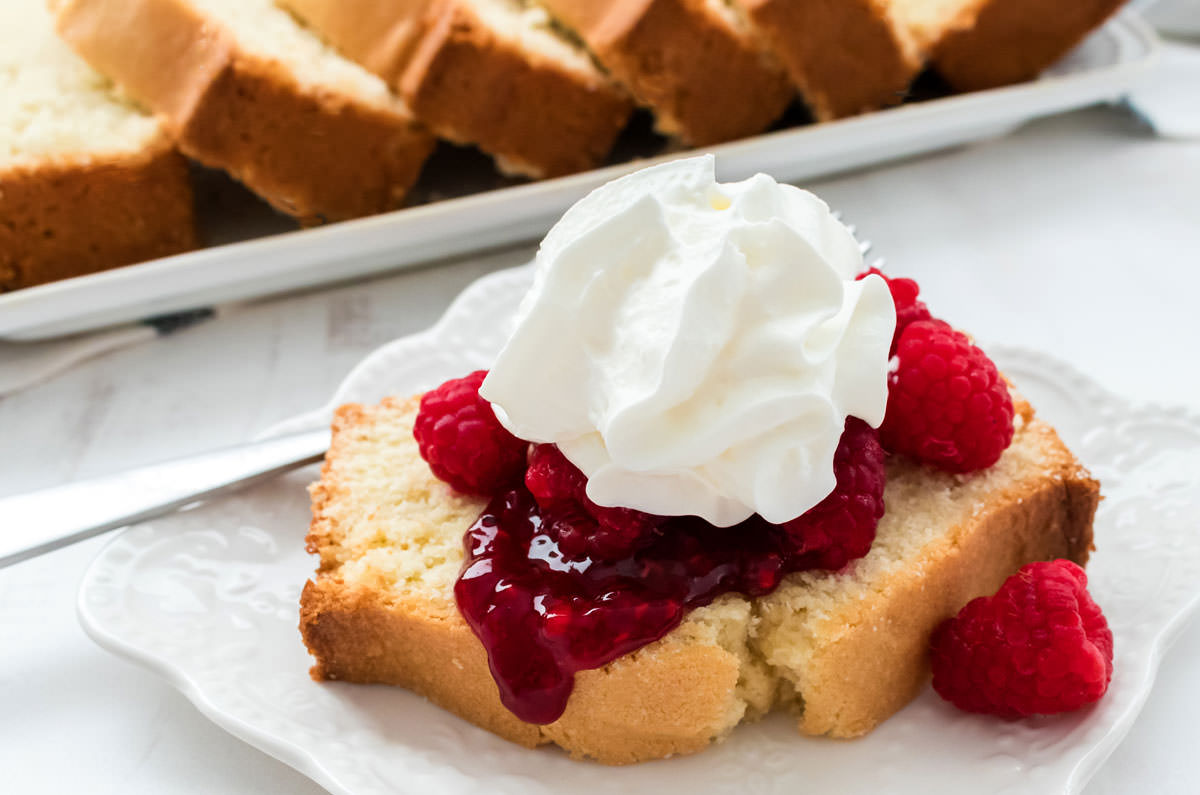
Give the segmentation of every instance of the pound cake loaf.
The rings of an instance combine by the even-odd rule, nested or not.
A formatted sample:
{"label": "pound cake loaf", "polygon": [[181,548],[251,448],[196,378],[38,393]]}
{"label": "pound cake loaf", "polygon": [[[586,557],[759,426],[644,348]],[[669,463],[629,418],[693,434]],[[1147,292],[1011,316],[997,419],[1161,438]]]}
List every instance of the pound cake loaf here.
{"label": "pound cake loaf", "polygon": [[397,87],[417,117],[441,137],[460,144],[473,144],[493,156],[501,172],[540,179],[595,168],[608,153],[632,111],[631,99],[594,64],[587,52],[556,29],[545,10],[518,0],[282,0],[283,4],[345,54]]}
{"label": "pound cake loaf", "polygon": [[409,111],[379,78],[336,54],[270,0],[52,0],[60,34],[80,55],[162,118],[183,152],[208,166],[224,169],[278,209],[307,223],[354,218],[400,206],[433,146],[434,138],[414,122]]}
{"label": "pound cake loaf", "polygon": [[0,5],[0,293],[182,252],[196,246],[192,196],[186,166],[158,121],[117,95],[112,85],[69,50],[54,33],[52,20],[41,0],[8,0]]}
{"label": "pound cake loaf", "polygon": [[1087,562],[1099,488],[1053,431],[1018,398],[1015,438],[996,466],[971,476],[950,475],[899,458],[888,462],[885,514],[869,554],[846,572],[811,571],[789,576],[773,594],[754,600],[730,594],[692,612],[667,636],[600,669],[581,671],[563,717],[545,726],[521,722],[501,704],[483,648],[456,608],[453,586],[463,560],[463,534],[487,501],[459,493],[432,475],[412,437],[417,398],[342,407],[335,416],[332,443],[319,483],[312,488],[314,516],[307,544],[320,558],[318,575],[303,590],[300,629],[315,660],[313,678],[404,686],[487,730],[526,746],[555,742],[574,755],[617,765],[699,751],[737,725],[777,707],[793,710],[802,733],[850,738],[863,734],[904,706],[927,681],[927,642],[935,626],[972,598],[992,592],[1024,562],[1060,558]]}
{"label": "pound cake loaf", "polygon": [[654,111],[658,129],[692,146],[705,146],[759,133],[777,119],[795,95],[782,68],[753,33],[738,11],[724,0],[539,0],[561,24],[578,36],[613,77],[630,91],[638,103]]}

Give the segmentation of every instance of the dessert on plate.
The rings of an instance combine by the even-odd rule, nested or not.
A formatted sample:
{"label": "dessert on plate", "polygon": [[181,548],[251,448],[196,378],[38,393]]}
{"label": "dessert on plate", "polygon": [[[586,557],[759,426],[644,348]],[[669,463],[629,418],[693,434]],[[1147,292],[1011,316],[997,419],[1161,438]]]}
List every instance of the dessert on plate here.
{"label": "dessert on plate", "polygon": [[[574,755],[617,765],[697,751],[772,709],[791,710],[801,733],[855,738],[904,706],[929,680],[931,637],[939,693],[965,708],[1011,715],[1059,711],[1099,698],[1111,675],[1111,636],[1083,587],[1099,485],[967,337],[931,315],[913,282],[866,270],[857,241],[816,196],[761,175],[734,185],[717,183],[710,155],[652,167],[603,186],[570,209],[543,241],[511,336],[490,370],[465,374],[423,394],[339,408],[320,482],[312,488],[313,518],[307,542],[320,564],[301,599],[301,632],[315,660],[314,679],[400,685],[505,738],[527,746],[555,743]],[[1025,605],[1028,638],[996,619],[1014,599]],[[982,692],[1000,691],[992,701],[959,697],[983,676]]]}

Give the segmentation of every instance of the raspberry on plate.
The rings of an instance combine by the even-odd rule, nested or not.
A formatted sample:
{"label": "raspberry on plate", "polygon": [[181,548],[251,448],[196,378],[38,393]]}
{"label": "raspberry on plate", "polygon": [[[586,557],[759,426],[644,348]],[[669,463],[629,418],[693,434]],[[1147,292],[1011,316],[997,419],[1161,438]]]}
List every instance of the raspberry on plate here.
{"label": "raspberry on plate", "polygon": [[939,320],[912,322],[901,335],[896,351],[898,361],[889,378],[889,392],[885,418],[879,433],[886,450],[907,455],[950,472],[965,473],[993,466],[1012,441],[1014,409],[1008,388],[991,359],[960,332]]}
{"label": "raspberry on plate", "polygon": [[835,453],[833,462],[837,485],[832,493],[800,517],[778,526],[786,536],[794,554],[809,556],[814,568],[837,570],[843,568],[849,561],[865,556],[870,549],[878,523],[884,512],[885,458],[876,430],[857,418],[849,417]]}
{"label": "raspberry on plate", "polygon": [[487,374],[486,370],[479,370],[464,377],[447,381],[422,397],[413,432],[420,453],[437,477],[461,492],[487,496],[520,482],[525,469],[528,444],[514,436],[500,424],[490,403],[479,396],[478,390]]}
{"label": "raspberry on plate", "polygon": [[910,323],[932,319],[931,313],[924,302],[919,300],[919,285],[913,279],[890,277],[873,267],[857,276],[858,281],[870,275],[877,275],[884,279],[891,293],[896,310],[897,320],[890,353],[894,354],[902,332]]}
{"label": "raspberry on plate", "polygon": [[941,696],[963,710],[1011,718],[1071,711],[1097,701],[1107,690],[1113,671],[1113,636],[1102,613],[1085,588],[1088,580],[1082,568],[1068,560],[1029,563],[1008,579],[994,596],[976,598],[934,631],[931,644],[933,687]]}

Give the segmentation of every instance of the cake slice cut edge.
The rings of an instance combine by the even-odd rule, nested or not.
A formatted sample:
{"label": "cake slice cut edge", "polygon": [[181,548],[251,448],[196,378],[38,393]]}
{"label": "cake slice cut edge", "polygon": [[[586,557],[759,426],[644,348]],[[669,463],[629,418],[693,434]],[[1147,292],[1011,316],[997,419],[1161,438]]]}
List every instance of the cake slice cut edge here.
{"label": "cake slice cut edge", "polygon": [[1083,0],[1049,12],[1032,0],[734,0],[787,69],[818,121],[827,121],[872,111],[900,103],[922,69],[931,64],[955,91],[973,91],[1028,81],[1054,63],[1120,7],[1122,0]]}
{"label": "cake slice cut edge", "polygon": [[679,138],[689,146],[706,146],[760,133],[778,119],[796,94],[783,69],[742,16],[727,0],[537,0],[558,22],[578,37],[616,80],[627,88],[638,103],[654,112],[658,132]]}
{"label": "cake slice cut edge", "polygon": [[437,0],[276,0],[277,4],[288,11],[343,55],[359,64],[391,86],[396,84],[426,31],[429,10]]}
{"label": "cake slice cut edge", "polygon": [[54,33],[53,20],[41,0],[10,0],[0,7],[0,292],[25,288],[183,252],[197,245],[192,193],[187,168],[159,121],[119,95],[111,83],[75,55]]}
{"label": "cake slice cut edge", "polygon": [[957,91],[971,91],[989,89],[1030,80],[1059,60],[1121,8],[1125,0],[1081,0],[1056,7],[1052,13],[1047,13],[1043,5],[1029,0],[975,0],[950,21],[932,49],[932,63],[939,74]]}
{"label": "cake slice cut edge", "polygon": [[208,166],[225,170],[278,209],[306,223],[353,218],[399,207],[435,144],[431,134],[415,122],[409,109],[380,79],[335,53],[270,0],[51,0],[60,35],[94,67],[159,116],[184,153]]}
{"label": "cake slice cut edge", "polygon": [[817,121],[829,121],[899,104],[926,61],[917,37],[897,14],[890,0],[735,0],[759,33],[779,58]]}
{"label": "cake slice cut edge", "polygon": [[786,66],[790,76],[818,121],[827,121],[882,109],[903,102],[913,81],[926,66],[939,42],[954,30],[973,23],[980,7],[990,0],[733,0]]}
{"label": "cake slice cut edge", "polygon": [[899,459],[889,462],[886,511],[870,554],[841,572],[806,572],[789,576],[773,594],[754,601],[730,594],[692,612],[666,637],[596,670],[582,671],[562,718],[543,726],[521,722],[502,705],[482,647],[458,613],[452,590],[462,559],[462,536],[487,501],[459,494],[435,478],[417,452],[411,431],[418,399],[389,399],[376,406],[346,405],[335,414],[332,444],[319,482],[312,487],[313,513],[307,548],[321,559],[316,577],[302,591],[300,630],[314,659],[313,679],[400,685],[521,746],[555,743],[574,756],[620,765],[698,751],[727,735],[736,725],[779,707],[793,710],[801,733],[850,738],[864,734],[908,703],[927,682],[927,642],[934,627],[975,596],[989,594],[1026,561],[1067,558],[1084,565],[1092,545],[1092,519],[1099,497],[1099,487],[1049,427],[1019,398],[1015,440],[995,467],[972,476],[947,475]]}
{"label": "cake slice cut edge", "polygon": [[441,137],[461,145],[475,145],[493,157],[499,169],[506,174],[536,178],[562,176],[596,167],[605,159],[632,112],[632,100],[595,65],[585,49],[559,32],[543,9],[517,0],[367,0],[279,0],[348,57],[360,63],[398,89],[417,117]]}

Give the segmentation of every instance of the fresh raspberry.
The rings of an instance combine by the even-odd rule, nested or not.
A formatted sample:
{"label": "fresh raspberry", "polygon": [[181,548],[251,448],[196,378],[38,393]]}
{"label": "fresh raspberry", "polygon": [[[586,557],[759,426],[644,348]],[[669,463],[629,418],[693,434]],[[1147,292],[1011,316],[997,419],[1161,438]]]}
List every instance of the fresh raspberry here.
{"label": "fresh raspberry", "polygon": [[811,556],[812,567],[833,570],[841,569],[850,561],[866,555],[874,539],[878,522],[884,512],[885,458],[876,430],[857,418],[849,417],[832,462],[837,483],[834,491],[811,509],[796,519],[778,526],[784,532],[796,555]]}
{"label": "fresh raspberry", "polygon": [[490,496],[509,486],[519,483],[525,468],[528,444],[513,435],[499,423],[490,404],[477,393],[488,371],[480,370],[462,378],[449,380],[422,397],[413,432],[421,455],[436,476],[458,490],[467,493]]}
{"label": "fresh raspberry", "polygon": [[950,472],[963,473],[986,468],[994,464],[1012,441],[1014,411],[1011,396],[994,363],[964,335],[941,321],[915,321],[903,331],[897,349],[898,365],[889,377],[889,392],[885,418],[880,430],[881,442],[889,452],[902,453]]}
{"label": "fresh raspberry", "polygon": [[1068,560],[1027,564],[1005,582],[994,596],[977,598],[936,629],[931,640],[933,686],[940,695],[963,710],[1011,718],[1071,711],[1098,700],[1106,691],[1113,672],[1113,636],[1102,613],[1086,590],[1087,578],[1083,570]]}
{"label": "fresh raspberry", "polygon": [[925,303],[919,300],[919,287],[916,281],[906,278],[897,278],[889,277],[876,268],[871,268],[856,278],[860,280],[871,274],[880,276],[886,282],[891,293],[896,308],[897,322],[890,352],[894,355],[900,337],[904,329],[913,322],[931,320],[932,316]]}
{"label": "fresh raspberry", "polygon": [[534,496],[540,507],[546,511],[567,504],[574,504],[579,502],[581,496],[585,496],[586,478],[581,471],[564,456],[555,444],[539,444],[534,446],[529,455],[528,467],[524,477],[526,486]]}
{"label": "fresh raspberry", "polygon": [[657,536],[663,518],[633,509],[599,506],[585,495],[587,479],[581,471],[565,457],[556,445],[543,444],[533,447],[524,481],[546,515],[545,531],[557,540],[560,550],[569,557],[608,560],[620,559],[645,546]]}

